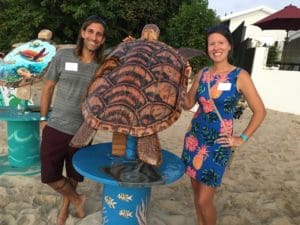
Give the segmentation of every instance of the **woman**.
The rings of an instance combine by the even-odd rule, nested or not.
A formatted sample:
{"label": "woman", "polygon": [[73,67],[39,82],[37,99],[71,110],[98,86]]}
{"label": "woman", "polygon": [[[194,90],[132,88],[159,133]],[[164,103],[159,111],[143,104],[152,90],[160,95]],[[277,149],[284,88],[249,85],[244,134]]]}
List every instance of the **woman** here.
{"label": "woman", "polygon": [[[212,67],[205,68],[198,72],[192,85],[184,101],[184,110],[191,109],[195,104],[197,100],[199,107],[192,120],[191,127],[186,134],[184,142],[184,146],[182,158],[186,166],[186,174],[191,177],[191,182],[194,193],[194,200],[198,221],[198,225],[215,225],[217,216],[215,207],[213,201],[216,190],[221,184],[223,174],[232,154],[232,147],[237,147],[245,143],[253,134],[260,125],[266,114],[264,106],[248,73],[244,70],[236,67],[229,62],[233,49],[233,43],[231,34],[227,27],[223,25],[218,25],[208,30],[206,38],[206,50],[209,57],[213,63]],[[253,114],[246,128],[240,136],[233,136],[233,113],[239,98],[242,93],[244,95]]]}

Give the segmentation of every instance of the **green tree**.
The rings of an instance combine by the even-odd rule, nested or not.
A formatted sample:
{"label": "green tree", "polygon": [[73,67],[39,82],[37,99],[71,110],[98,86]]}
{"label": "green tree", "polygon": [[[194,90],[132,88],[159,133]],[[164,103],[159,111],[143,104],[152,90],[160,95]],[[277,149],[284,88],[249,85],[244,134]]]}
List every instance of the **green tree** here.
{"label": "green tree", "polygon": [[125,37],[130,34],[139,37],[143,26],[148,23],[155,23],[161,28],[161,35],[160,40],[164,41],[174,47],[192,47],[204,49],[204,34],[206,28],[217,22],[216,14],[208,8],[208,0],[135,0],[131,1],[123,0],[86,0],[84,1],[76,0],[0,0],[0,50],[8,52],[11,48],[11,45],[18,42],[24,42],[36,38],[38,33],[42,29],[50,29],[53,33],[53,39],[57,44],[68,43],[75,43],[80,26],[87,16],[96,14],[101,16],[108,24],[106,46],[109,47],[116,45]]}
{"label": "green tree", "polygon": [[267,59],[267,65],[269,66],[273,66],[278,61],[278,57],[279,51],[276,45],[272,45],[274,46],[269,46],[269,49]]}
{"label": "green tree", "polygon": [[107,40],[107,45],[111,46],[118,43],[129,34],[139,36],[142,28],[146,23],[155,23],[164,29],[167,20],[176,13],[183,0],[136,0],[132,1],[122,0],[87,0],[83,1],[75,0],[44,0],[40,1],[36,0],[1,0],[0,5],[1,10],[0,19],[0,49],[8,51],[13,43],[26,41],[36,38],[38,32],[42,29],[46,28],[52,30],[54,35],[54,41],[59,44],[64,43],[74,43],[77,38],[79,27],[87,16],[95,14],[102,16],[106,20],[108,25]]}
{"label": "green tree", "polygon": [[105,0],[101,2],[102,7],[102,11],[100,11],[100,15],[101,15],[107,20],[109,29],[108,30],[109,43],[107,44],[110,46],[118,44],[120,40],[129,35],[132,35],[138,38],[142,29],[145,24],[150,23],[154,23],[158,25],[163,33],[166,26],[166,21],[172,16],[178,12],[178,7],[182,4],[183,0],[136,0],[132,1],[122,0]]}
{"label": "green tree", "polygon": [[39,29],[40,25],[43,20],[43,13],[39,13],[39,4],[33,1],[28,4],[26,0],[1,0],[0,7],[1,11],[0,16],[0,49],[5,50],[5,51],[9,50],[12,44],[18,42],[29,40],[35,37],[37,33],[35,31]]}
{"label": "green tree", "polygon": [[[191,0],[191,1],[183,3],[179,10],[179,13],[170,19],[166,31],[166,39],[169,44],[177,48],[182,47],[190,47],[205,50],[205,35],[207,28],[220,22],[214,10],[208,8],[208,0]],[[208,64],[208,58],[198,57],[192,60],[192,64],[194,71],[198,70],[203,66]]]}

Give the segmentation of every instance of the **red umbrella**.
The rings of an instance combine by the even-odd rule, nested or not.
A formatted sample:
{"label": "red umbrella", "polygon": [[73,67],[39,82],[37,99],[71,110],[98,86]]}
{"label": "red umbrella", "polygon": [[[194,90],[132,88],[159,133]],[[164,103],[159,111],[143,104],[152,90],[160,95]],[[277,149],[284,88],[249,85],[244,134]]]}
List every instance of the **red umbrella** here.
{"label": "red umbrella", "polygon": [[[288,31],[293,30],[299,30],[300,28],[300,9],[295,6],[291,5],[289,5],[278,11],[260,20],[253,24],[254,25],[259,26],[261,29],[266,30],[286,30],[287,32],[285,44],[287,44],[288,40]],[[286,51],[284,51],[284,56],[283,54],[282,59],[286,59],[285,58]]]}
{"label": "red umbrella", "polygon": [[276,29],[274,30],[280,29],[288,31],[293,30],[299,30],[300,28],[300,9],[295,6],[291,5],[289,5],[278,11],[260,20],[253,24],[254,25],[259,26],[261,29],[266,30],[271,30]]}

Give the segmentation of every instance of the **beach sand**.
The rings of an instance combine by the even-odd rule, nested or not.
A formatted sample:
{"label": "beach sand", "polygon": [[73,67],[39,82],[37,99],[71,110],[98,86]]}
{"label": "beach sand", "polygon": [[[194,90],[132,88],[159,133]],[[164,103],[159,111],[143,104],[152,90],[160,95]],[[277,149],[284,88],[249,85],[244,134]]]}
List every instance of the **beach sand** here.
{"label": "beach sand", "polygon": [[[300,225],[300,141],[299,137],[300,123],[300,116],[271,110],[267,110],[267,117],[259,129],[249,141],[237,150],[230,170],[224,175],[223,184],[218,190],[215,201],[218,213],[218,225]],[[60,196],[46,185],[40,183],[40,175],[30,176],[12,176],[0,175],[0,225],[38,225],[55,224],[57,212],[60,202]],[[149,225],[196,225],[196,220],[189,178],[184,176],[179,180],[171,185],[163,186],[157,186],[152,189],[150,205]],[[101,214],[101,193],[102,185],[87,179],[79,186],[79,192],[87,195],[86,211],[88,215],[83,219],[79,219],[70,215],[66,225],[85,225],[100,224]],[[172,126],[159,134],[161,147],[181,156],[184,134],[193,115],[193,112],[183,112],[179,120]],[[235,133],[240,134],[250,119],[251,113],[247,108],[241,118],[235,121]],[[0,125],[1,136],[0,141],[0,154],[6,154],[7,149],[6,138],[6,123],[2,121]],[[111,133],[98,132],[93,143],[97,143],[111,141]]]}

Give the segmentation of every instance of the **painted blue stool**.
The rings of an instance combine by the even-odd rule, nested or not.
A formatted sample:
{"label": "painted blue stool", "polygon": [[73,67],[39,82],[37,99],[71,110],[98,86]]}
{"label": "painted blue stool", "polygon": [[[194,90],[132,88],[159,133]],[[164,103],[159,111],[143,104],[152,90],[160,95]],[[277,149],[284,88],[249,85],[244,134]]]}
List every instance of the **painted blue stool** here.
{"label": "painted blue stool", "polygon": [[39,162],[40,154],[39,156],[40,142],[40,133],[39,120],[40,116],[39,112],[31,112],[26,109],[26,103],[22,103],[24,108],[19,109],[15,107],[9,106],[4,106],[0,107],[0,120],[7,121],[7,132],[8,154],[8,161],[10,166],[19,168],[28,167]]}
{"label": "painted blue stool", "polygon": [[184,166],[180,158],[174,154],[162,149],[162,158],[163,162],[157,170],[162,179],[158,182],[132,183],[134,182],[119,182],[111,176],[106,173],[105,169],[119,163],[129,163],[136,159],[136,140],[133,136],[128,136],[126,150],[126,157],[116,157],[111,154],[112,147],[112,143],[104,143],[94,145],[80,149],[73,157],[73,165],[78,172],[84,176],[96,182],[103,183],[102,204],[102,225],[142,225],[147,224],[148,212],[149,205],[151,194],[151,187],[155,185],[163,185],[172,183],[181,178],[184,172]]}

